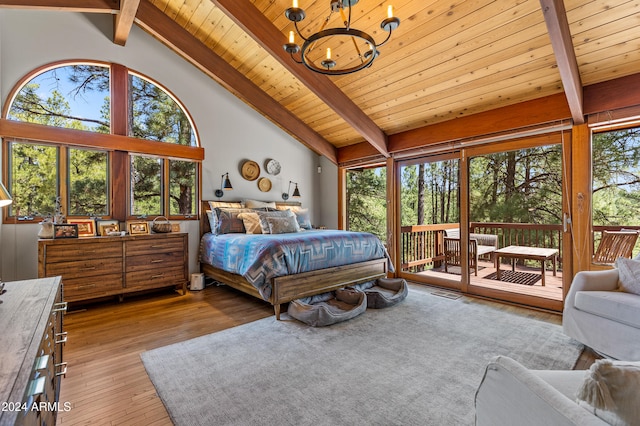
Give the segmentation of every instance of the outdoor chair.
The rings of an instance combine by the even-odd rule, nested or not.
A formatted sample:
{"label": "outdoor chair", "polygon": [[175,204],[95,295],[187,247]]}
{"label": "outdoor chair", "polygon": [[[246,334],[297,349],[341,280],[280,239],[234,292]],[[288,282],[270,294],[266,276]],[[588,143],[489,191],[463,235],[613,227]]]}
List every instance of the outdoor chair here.
{"label": "outdoor chair", "polygon": [[[449,273],[449,265],[456,266],[461,266],[461,243],[460,238],[454,237],[444,237],[444,249],[445,263],[444,261],[445,272]],[[497,247],[493,245],[479,245],[477,238],[471,238],[469,241],[469,268],[474,270],[474,275],[478,276],[478,257],[485,255],[490,255],[495,251]]]}
{"label": "outdoor chair", "polygon": [[600,264],[613,265],[619,257],[632,258],[632,251],[635,245],[639,235],[638,231],[633,230],[613,231],[608,231],[604,230],[602,234],[602,238],[598,247],[598,248],[593,257],[593,263]]}

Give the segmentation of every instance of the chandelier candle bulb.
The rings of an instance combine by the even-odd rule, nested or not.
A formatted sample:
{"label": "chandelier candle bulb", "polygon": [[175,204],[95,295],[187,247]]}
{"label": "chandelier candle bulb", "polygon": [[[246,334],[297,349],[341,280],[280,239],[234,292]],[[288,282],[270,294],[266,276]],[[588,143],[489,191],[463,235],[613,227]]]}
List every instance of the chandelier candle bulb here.
{"label": "chandelier candle bulb", "polygon": [[393,18],[393,7],[392,5],[388,5],[388,18]]}
{"label": "chandelier candle bulb", "polygon": [[289,43],[293,44],[295,41],[294,33],[295,32],[291,31],[289,33]]}
{"label": "chandelier candle bulb", "polygon": [[331,49],[329,48],[327,48],[326,55],[326,59],[330,60],[331,58]]}
{"label": "chandelier candle bulb", "polygon": [[293,8],[297,8],[299,7],[298,2],[298,0],[293,0],[292,5]]}

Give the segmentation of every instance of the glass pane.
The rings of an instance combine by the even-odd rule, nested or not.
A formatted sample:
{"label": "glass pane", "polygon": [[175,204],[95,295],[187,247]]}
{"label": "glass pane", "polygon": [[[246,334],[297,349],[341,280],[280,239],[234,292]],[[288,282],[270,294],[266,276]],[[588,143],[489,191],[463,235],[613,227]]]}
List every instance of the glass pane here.
{"label": "glass pane", "polygon": [[[562,301],[562,262],[563,250],[562,203],[563,165],[561,144],[557,144],[496,153],[470,158],[469,163],[469,192],[470,236],[478,240],[478,246],[497,243],[499,251],[487,255],[484,261],[479,258],[478,280],[472,280],[472,284],[481,287],[496,289],[509,293]],[[538,303],[532,299],[531,303]]]}
{"label": "glass pane", "polygon": [[346,230],[374,233],[384,243],[386,243],[386,221],[387,217],[386,202],[386,167],[362,169],[347,170],[346,181],[347,190],[346,197],[347,213]]}
{"label": "glass pane", "polygon": [[427,161],[400,167],[400,190],[401,240],[400,265],[402,272],[414,274],[418,280],[427,280],[432,277],[450,281],[453,288],[459,285],[463,268],[460,262],[447,262],[443,250],[443,242],[449,228],[459,230],[459,163],[457,159],[447,159],[440,161]]}
{"label": "glass pane", "polygon": [[194,215],[197,210],[196,204],[197,200],[196,177],[197,163],[186,161],[171,160],[169,163],[170,171],[170,215]]}
{"label": "glass pane", "polygon": [[[594,248],[597,248],[603,231],[623,228],[640,229],[640,127],[593,134],[593,196],[592,200],[593,212]],[[634,256],[640,252],[640,240],[633,251]]]}
{"label": "glass pane", "polygon": [[13,102],[9,111],[8,118],[14,120],[59,127],[104,133],[110,133],[110,67],[91,65],[68,65],[46,71],[33,78],[20,89]]}
{"label": "glass pane", "polygon": [[106,152],[81,149],[69,149],[69,203],[68,214],[72,216],[101,216],[108,215],[108,157]]}
{"label": "glass pane", "polygon": [[163,214],[162,209],[162,160],[157,158],[137,156],[131,156],[131,215],[159,215]]}
{"label": "glass pane", "polygon": [[176,101],[161,88],[142,78],[130,74],[131,117],[130,136],[139,138],[188,146],[196,146],[195,135],[187,115]]}
{"label": "glass pane", "polygon": [[57,169],[58,151],[57,147],[25,143],[11,142],[9,146],[10,152],[11,175],[9,185],[9,190],[13,198],[13,202],[9,207],[11,216],[42,216],[53,215],[55,211],[55,201],[58,191]]}

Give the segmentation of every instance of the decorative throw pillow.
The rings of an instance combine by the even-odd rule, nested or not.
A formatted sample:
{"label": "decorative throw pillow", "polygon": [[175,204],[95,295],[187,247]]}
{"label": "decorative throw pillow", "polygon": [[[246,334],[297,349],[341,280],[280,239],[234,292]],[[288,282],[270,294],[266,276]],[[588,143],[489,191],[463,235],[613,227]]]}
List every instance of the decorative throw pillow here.
{"label": "decorative throw pillow", "polygon": [[210,227],[212,233],[216,234],[218,227],[218,217],[215,210],[217,208],[242,208],[241,203],[237,202],[227,202],[213,201],[209,201],[208,203],[211,210],[207,210],[207,215],[209,219]]}
{"label": "decorative throw pillow", "polygon": [[296,215],[297,222],[301,229],[308,229],[306,230],[312,229],[310,218],[309,210],[307,208],[303,209],[294,210],[294,214]]}
{"label": "decorative throw pillow", "polygon": [[296,219],[294,213],[289,210],[285,210],[283,211],[269,211],[265,212],[259,211],[257,213],[260,219],[260,224],[262,231],[262,233],[267,234],[271,233],[268,222],[265,220],[268,218],[286,218],[288,217]]}
{"label": "decorative throw pillow", "polygon": [[640,295],[640,261],[623,258],[622,257],[617,259],[615,265],[619,272],[618,284],[621,291]]}
{"label": "decorative throw pillow", "polygon": [[217,207],[215,211],[217,218],[217,223],[216,234],[241,233],[245,233],[246,231],[242,219],[238,217],[239,214],[244,213],[251,212],[251,209],[235,208],[223,208]]}
{"label": "decorative throw pillow", "polygon": [[244,207],[249,208],[269,208],[276,209],[276,203],[274,202],[264,202],[250,199],[246,199],[245,201],[244,199]]}
{"label": "decorative throw pillow", "polygon": [[577,399],[580,404],[611,425],[630,425],[637,424],[637,420],[640,419],[640,392],[636,392],[640,385],[640,362],[614,361],[602,359],[595,362],[587,372],[584,381],[577,394]]}
{"label": "decorative throw pillow", "polygon": [[262,230],[260,224],[260,220],[258,214],[254,212],[249,213],[239,213],[238,218],[242,219],[245,229],[247,234],[262,234]]}
{"label": "decorative throw pillow", "polygon": [[278,234],[298,232],[300,231],[297,221],[294,217],[267,217],[266,221],[269,227],[270,234]]}

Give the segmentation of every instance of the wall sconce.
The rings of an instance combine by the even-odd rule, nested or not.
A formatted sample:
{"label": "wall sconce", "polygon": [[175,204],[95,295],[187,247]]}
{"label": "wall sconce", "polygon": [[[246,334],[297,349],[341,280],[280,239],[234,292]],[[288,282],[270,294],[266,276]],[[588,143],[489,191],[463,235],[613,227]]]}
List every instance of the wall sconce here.
{"label": "wall sconce", "polygon": [[233,189],[227,172],[221,176],[221,182],[220,189],[215,190],[215,196],[219,198],[221,198],[224,194],[223,189],[225,190],[229,190]]}
{"label": "wall sconce", "polygon": [[283,200],[287,200],[289,197],[289,193],[291,189],[291,185],[294,184],[295,184],[294,193],[293,191],[292,197],[297,198],[299,198],[301,196],[298,188],[298,183],[290,181],[289,180],[288,192],[282,194],[282,198]]}

